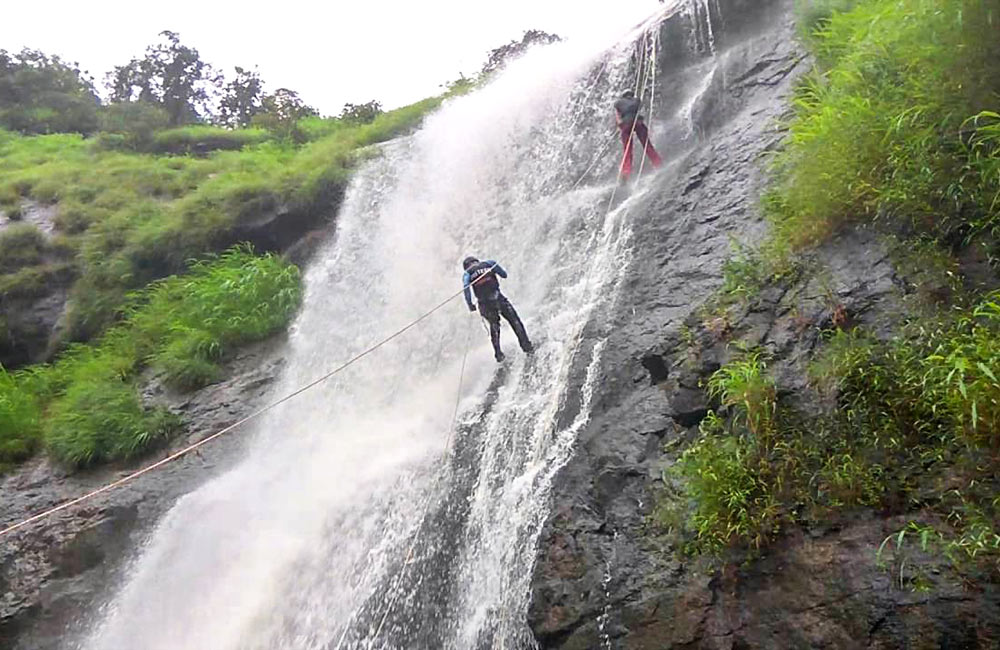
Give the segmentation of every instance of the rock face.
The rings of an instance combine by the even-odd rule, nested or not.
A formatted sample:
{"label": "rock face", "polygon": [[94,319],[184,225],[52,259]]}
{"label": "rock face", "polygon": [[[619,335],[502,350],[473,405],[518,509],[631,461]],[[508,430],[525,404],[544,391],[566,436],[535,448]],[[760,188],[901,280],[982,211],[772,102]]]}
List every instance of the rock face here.
{"label": "rock face", "polygon": [[815,269],[763,294],[737,311],[709,313],[698,310],[722,282],[721,264],[730,254],[730,237],[753,245],[767,230],[756,205],[765,180],[761,156],[780,143],[779,120],[796,78],[808,68],[804,51],[796,44],[791,0],[716,0],[689,3],[693,9],[667,20],[661,28],[658,96],[669,98],[654,115],[653,138],[676,158],[648,182],[656,186],[639,205],[630,207],[635,231],[632,281],[624,289],[604,361],[604,378],[590,424],[580,435],[576,453],[556,481],[550,518],[540,538],[529,621],[541,648],[715,649],[766,648],[1000,648],[1000,590],[989,586],[967,591],[934,557],[921,559],[934,584],[924,595],[901,590],[890,574],[877,566],[874,549],[906,521],[862,514],[806,536],[785,539],[766,556],[739,569],[709,570],[706,562],[681,562],[667,541],[645,524],[658,494],[665,489],[662,472],[694,436],[710,405],[699,383],[731,357],[725,340],[739,339],[768,350],[780,391],[795,395],[805,387],[805,361],[823,328],[847,317],[877,333],[886,333],[904,307],[906,282],[894,270],[884,246],[869,232],[846,233],[815,253]]}
{"label": "rock face", "polygon": [[[126,561],[142,543],[154,523],[182,495],[223,471],[239,458],[249,429],[239,429],[164,467],[96,500],[10,534],[0,545],[0,649],[44,650],[70,647],[68,637],[88,623],[74,618],[99,606],[99,599],[114,593],[113,584]],[[147,378],[144,399],[161,404],[185,418],[188,434],[160,452],[162,456],[211,435],[262,406],[270,385],[283,367],[281,337],[243,349],[224,369],[229,379],[187,396],[171,394],[156,377]],[[0,527],[4,527],[113,481],[160,457],[155,455],[131,464],[71,474],[39,456],[0,480],[0,499],[4,503]]]}
{"label": "rock face", "polygon": [[[43,291],[31,296],[9,296],[0,294],[0,364],[7,368],[14,368],[49,358],[54,350],[55,339],[64,319],[70,286],[75,278],[72,269],[67,269],[51,275]],[[51,237],[55,230],[56,207],[25,200],[21,206],[19,218],[13,221],[0,213],[0,233],[8,226],[18,223],[32,224],[47,237]]]}

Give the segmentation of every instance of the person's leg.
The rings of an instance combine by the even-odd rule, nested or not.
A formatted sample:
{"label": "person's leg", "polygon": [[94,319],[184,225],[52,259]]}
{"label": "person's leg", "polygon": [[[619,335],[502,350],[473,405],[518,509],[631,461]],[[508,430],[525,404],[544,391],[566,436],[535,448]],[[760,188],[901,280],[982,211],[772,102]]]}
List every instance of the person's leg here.
{"label": "person's leg", "polygon": [[633,125],[630,123],[623,123],[619,125],[621,139],[623,147],[623,157],[620,169],[620,175],[624,180],[630,176],[632,167],[632,133]]}
{"label": "person's leg", "polygon": [[495,358],[498,362],[503,360],[504,356],[500,346],[500,320],[499,305],[496,303],[479,301],[479,312],[488,323],[491,341],[494,351]]}
{"label": "person's leg", "polygon": [[500,312],[503,316],[510,324],[516,335],[521,348],[525,352],[532,352],[534,348],[527,334],[524,326],[513,306],[506,297],[501,296],[500,301]]}
{"label": "person's leg", "polygon": [[638,121],[636,124],[635,132],[640,142],[644,147],[645,154],[649,159],[652,165],[657,168],[661,166],[662,160],[650,141],[648,135],[648,130],[643,121]]}

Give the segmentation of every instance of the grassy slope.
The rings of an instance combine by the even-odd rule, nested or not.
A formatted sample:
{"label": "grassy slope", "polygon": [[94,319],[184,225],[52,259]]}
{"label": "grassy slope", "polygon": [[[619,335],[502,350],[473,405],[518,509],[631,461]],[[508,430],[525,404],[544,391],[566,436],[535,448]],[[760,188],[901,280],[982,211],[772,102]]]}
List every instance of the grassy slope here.
{"label": "grassy slope", "polygon": [[[227,142],[249,142],[243,149],[222,151],[200,158],[106,151],[77,135],[18,136],[0,131],[0,204],[10,211],[24,198],[56,206],[58,235],[49,242],[31,225],[14,225],[0,234],[0,298],[43,294],[53,277],[75,282],[71,296],[72,336],[91,343],[73,344],[53,363],[9,373],[0,368],[0,467],[20,462],[43,448],[58,460],[75,467],[134,456],[167,437],[180,424],[170,413],[144,408],[133,381],[142,368],[152,366],[179,389],[195,389],[217,378],[219,361],[235,346],[266,337],[289,323],[302,294],[297,268],[274,257],[257,255],[246,248],[231,248],[219,257],[212,254],[236,244],[235,230],[241,222],[279,208],[290,213],[327,214],[367,145],[387,140],[412,127],[441,101],[439,97],[380,115],[373,123],[362,125],[312,118],[299,125],[312,140],[298,147],[267,140],[257,130],[221,136]],[[216,128],[194,127],[160,133],[155,140],[168,150],[189,150],[220,138]]]}
{"label": "grassy slope", "polygon": [[279,209],[290,214],[319,215],[329,210],[331,199],[344,189],[360,149],[392,137],[411,127],[441,100],[432,99],[384,114],[368,125],[331,125],[312,129],[321,137],[300,147],[266,141],[237,151],[221,151],[202,158],[101,151],[79,136],[66,134],[29,137],[0,134],[0,205],[15,206],[22,197],[57,206],[57,226],[63,235],[60,245],[74,249],[79,278],[73,288],[69,335],[75,340],[88,340],[113,322],[127,292],[160,277],[182,271],[188,260],[236,244],[235,228],[249,219]]}

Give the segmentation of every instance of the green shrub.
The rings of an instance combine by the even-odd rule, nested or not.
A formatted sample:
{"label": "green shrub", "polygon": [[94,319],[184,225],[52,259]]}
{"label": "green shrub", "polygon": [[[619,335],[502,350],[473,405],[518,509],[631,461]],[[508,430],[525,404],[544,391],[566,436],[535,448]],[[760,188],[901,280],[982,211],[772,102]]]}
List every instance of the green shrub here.
{"label": "green shrub", "polygon": [[734,410],[734,420],[746,427],[751,435],[766,441],[774,435],[777,403],[776,388],[773,380],[767,374],[765,364],[759,352],[753,352],[742,358],[725,365],[712,375],[707,384],[709,395],[726,407]]}
{"label": "green shrub", "polygon": [[[190,390],[219,378],[219,363],[241,344],[265,338],[287,325],[302,300],[299,269],[273,255],[256,256],[247,246],[192,264],[189,274],[167,278],[125,298],[120,321],[91,345],[76,344],[67,348],[53,364],[18,372],[15,392],[0,381],[0,411],[5,395],[31,396],[47,413],[43,423],[45,446],[54,457],[70,466],[81,467],[94,463],[131,458],[165,439],[178,425],[178,420],[161,409],[144,409],[133,382],[141,368],[151,365],[176,387]],[[20,440],[16,424],[6,425],[0,412],[0,441]],[[10,455],[10,462],[25,457],[34,447],[24,447],[24,453]],[[9,400],[23,411],[22,403]]]}
{"label": "green shrub", "polygon": [[32,393],[24,388],[16,378],[0,367],[0,471],[6,465],[24,460],[32,455],[37,448],[40,440],[40,429],[41,417],[36,399]]}
{"label": "green shrub", "polygon": [[8,226],[0,231],[0,272],[11,272],[30,265],[37,264],[41,259],[46,247],[45,236],[35,225],[26,223],[16,223]]}
{"label": "green shrub", "polygon": [[45,444],[54,458],[73,467],[82,467],[105,461],[131,458],[166,439],[179,425],[179,419],[162,409],[145,410],[135,388],[113,375],[97,375],[87,381],[77,380],[72,383],[64,395],[54,400],[45,428]]}
{"label": "green shrub", "polygon": [[[820,242],[843,224],[859,220],[912,229],[949,241],[965,240],[979,232],[996,229],[1000,212],[994,200],[1000,190],[1000,179],[995,176],[997,150],[988,110],[995,107],[1000,84],[1000,39],[996,39],[1000,0],[868,0],[847,13],[834,13],[815,33],[813,41],[820,69],[802,83],[795,100],[796,110],[785,149],[775,157],[776,186],[766,197],[765,208],[774,224],[773,243],[779,252]],[[969,137],[966,117],[982,115],[974,136]]]}
{"label": "green shrub", "polygon": [[685,451],[677,466],[677,471],[684,481],[685,496],[693,505],[687,524],[695,535],[691,549],[703,553],[719,553],[733,545],[748,545],[759,549],[776,534],[781,525],[779,504],[774,488],[768,476],[759,472],[764,466],[757,443],[744,437],[729,435],[720,420],[713,414],[703,422],[699,439]]}
{"label": "green shrub", "polygon": [[858,4],[860,0],[796,0],[796,11],[797,23],[802,34],[808,36],[815,30],[827,23],[834,14],[848,11]]}
{"label": "green shrub", "polygon": [[47,295],[57,286],[63,286],[72,281],[75,271],[71,264],[57,264],[26,267],[10,274],[0,275],[0,299],[31,298]]}
{"label": "green shrub", "polygon": [[989,561],[1000,561],[1000,547],[991,547],[995,529],[981,513],[998,513],[996,495],[1000,485],[1000,383],[994,370],[1000,351],[1000,292],[995,292],[968,313],[933,322],[917,322],[896,339],[881,342],[856,332],[833,332],[810,367],[809,376],[815,387],[832,401],[827,415],[805,416],[780,405],[775,386],[758,354],[749,353],[720,368],[708,381],[709,394],[724,408],[705,419],[698,440],[688,448],[675,468],[687,499],[680,517],[674,508],[660,520],[685,519],[692,551],[718,554],[729,548],[757,549],[771,541],[783,528],[804,520],[827,521],[838,512],[867,505],[900,512],[935,484],[952,486],[930,504],[950,526],[938,534],[950,558],[967,546]]}
{"label": "green shrub", "polygon": [[258,145],[270,139],[270,133],[263,129],[252,128],[235,130],[205,125],[193,125],[161,131],[155,134],[148,149],[154,153],[185,154],[194,154],[203,155],[216,150],[238,150],[248,146]]}
{"label": "green shrub", "polygon": [[125,148],[137,151],[144,151],[150,147],[157,132],[167,128],[171,120],[166,110],[156,104],[140,101],[134,102],[116,102],[101,108],[100,120],[102,133],[95,143],[98,148],[116,149]]}
{"label": "green shrub", "polygon": [[218,374],[217,361],[225,357],[234,347],[265,338],[285,326],[298,308],[301,298],[300,276],[297,268],[273,256],[255,257],[246,249],[233,249],[215,260],[196,263],[189,275],[171,278],[156,284],[148,292],[148,302],[140,302],[129,322],[147,337],[160,337],[162,342],[150,359],[153,366],[163,371],[168,381],[183,389],[197,388],[215,379]]}

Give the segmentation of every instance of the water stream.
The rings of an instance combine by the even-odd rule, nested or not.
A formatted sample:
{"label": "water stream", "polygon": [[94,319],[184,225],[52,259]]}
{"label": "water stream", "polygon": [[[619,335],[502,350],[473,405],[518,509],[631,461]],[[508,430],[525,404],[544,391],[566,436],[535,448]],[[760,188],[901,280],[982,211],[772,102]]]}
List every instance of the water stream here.
{"label": "water stream", "polygon": [[160,649],[527,648],[535,645],[525,622],[537,536],[548,513],[548,491],[588,416],[606,331],[601,328],[630,259],[629,199],[609,211],[619,149],[608,113],[616,94],[636,79],[635,42],[652,22],[615,44],[568,42],[533,51],[476,93],[449,101],[416,134],[389,144],[357,173],[338,216],[337,231],[308,270],[305,304],[291,334],[286,371],[274,394],[280,396],[310,381],[421,314],[460,287],[460,260],[467,254],[496,259],[511,273],[503,285],[537,345],[533,357],[520,353],[509,327],[501,334],[508,361],[497,366],[478,318],[459,299],[364,361],[269,414],[256,425],[250,452],[237,467],[181,499],[156,528],[130,569],[128,579],[83,647],[93,650]]}

